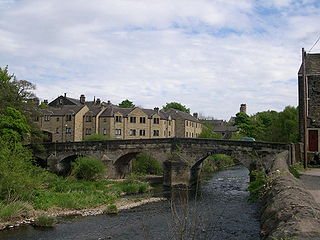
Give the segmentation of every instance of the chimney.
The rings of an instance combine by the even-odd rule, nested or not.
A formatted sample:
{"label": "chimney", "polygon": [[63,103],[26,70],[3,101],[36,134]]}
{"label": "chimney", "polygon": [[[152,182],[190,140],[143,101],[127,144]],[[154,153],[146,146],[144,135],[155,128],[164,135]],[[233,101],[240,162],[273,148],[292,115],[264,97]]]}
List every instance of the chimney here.
{"label": "chimney", "polygon": [[107,102],[108,105],[111,105],[111,103],[109,99]]}
{"label": "chimney", "polygon": [[101,101],[100,98],[97,98],[96,103],[98,105],[100,105]]}
{"label": "chimney", "polygon": [[193,118],[194,116],[197,120],[198,118],[198,113],[193,113]]}
{"label": "chimney", "polygon": [[42,102],[46,105],[48,105],[48,100],[46,99]]}
{"label": "chimney", "polygon": [[83,104],[85,103],[85,95],[82,94],[80,97],[80,103]]}
{"label": "chimney", "polygon": [[246,104],[241,104],[240,107],[240,112],[242,112],[246,113],[247,108]]}
{"label": "chimney", "polygon": [[155,107],[154,110],[155,111],[158,113],[159,113],[159,107]]}
{"label": "chimney", "polygon": [[64,93],[64,98],[66,98],[67,94],[68,93]]}

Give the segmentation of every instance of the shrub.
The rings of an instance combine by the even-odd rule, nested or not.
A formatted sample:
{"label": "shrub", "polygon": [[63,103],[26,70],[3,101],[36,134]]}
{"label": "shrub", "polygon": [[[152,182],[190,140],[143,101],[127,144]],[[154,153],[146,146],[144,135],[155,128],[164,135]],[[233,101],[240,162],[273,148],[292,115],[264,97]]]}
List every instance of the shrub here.
{"label": "shrub", "polygon": [[6,204],[2,202],[0,202],[0,220],[5,221],[10,221],[18,218],[27,216],[31,208],[29,205],[23,202],[12,202],[8,204]]}
{"label": "shrub", "polygon": [[110,205],[106,208],[105,213],[110,214],[117,214],[118,213],[118,209],[116,205],[112,204],[113,205]]}
{"label": "shrub", "polygon": [[33,224],[34,226],[39,227],[52,227],[54,226],[56,222],[56,218],[54,217],[49,216],[45,215],[41,215],[37,217],[37,218]]}
{"label": "shrub", "polygon": [[32,163],[32,156],[30,151],[23,147],[21,143],[9,143],[4,141],[0,139],[0,200],[6,200],[7,202],[19,200],[29,200],[33,198],[34,190],[41,187],[41,181],[40,177],[38,173],[44,171],[39,168],[35,167]]}
{"label": "shrub", "polygon": [[150,174],[154,174],[159,175],[163,173],[163,168],[161,164],[154,158],[143,153],[139,153],[132,162],[132,172],[136,174],[145,174],[143,175]]}
{"label": "shrub", "polygon": [[249,187],[248,188],[250,192],[251,195],[249,199],[251,201],[257,201],[263,194],[267,183],[267,179],[264,173],[265,172],[257,171],[254,170],[250,172],[250,174],[254,180],[249,183]]}
{"label": "shrub", "polygon": [[98,134],[93,134],[88,136],[87,136],[82,140],[85,141],[98,141],[109,140],[113,139],[110,136]]}
{"label": "shrub", "polygon": [[89,157],[80,157],[75,160],[75,162],[71,163],[71,170],[72,168],[71,174],[79,179],[89,180],[90,181],[95,180],[100,177],[105,173],[106,168],[103,162],[98,159]]}

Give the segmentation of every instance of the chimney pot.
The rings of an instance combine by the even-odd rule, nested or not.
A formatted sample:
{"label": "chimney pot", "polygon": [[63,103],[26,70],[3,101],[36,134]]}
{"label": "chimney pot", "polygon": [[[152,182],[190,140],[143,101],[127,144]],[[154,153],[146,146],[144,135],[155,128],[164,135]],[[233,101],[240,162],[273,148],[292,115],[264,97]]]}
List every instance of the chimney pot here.
{"label": "chimney pot", "polygon": [[80,103],[83,104],[85,103],[85,95],[82,94],[80,97]]}

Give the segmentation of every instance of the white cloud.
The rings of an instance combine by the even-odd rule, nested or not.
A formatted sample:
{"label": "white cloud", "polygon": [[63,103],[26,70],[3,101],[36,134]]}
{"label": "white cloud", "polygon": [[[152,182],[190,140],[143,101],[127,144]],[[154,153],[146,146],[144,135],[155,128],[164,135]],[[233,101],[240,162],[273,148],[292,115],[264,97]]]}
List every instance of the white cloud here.
{"label": "white cloud", "polygon": [[33,0],[17,2],[11,5],[0,18],[0,61],[20,78],[35,82],[38,87],[37,93],[38,97],[51,99],[66,92],[72,97],[77,97],[84,93],[89,98],[97,97],[117,103],[127,98],[142,106],[152,108],[173,101],[181,102],[191,108],[204,114],[227,119],[237,112],[241,103],[247,103],[250,113],[271,109],[280,110],[287,105],[296,105],[297,101],[296,85],[291,82],[295,79],[300,62],[300,51],[303,46],[311,46],[316,39],[319,18],[308,4],[308,14],[289,14],[291,4],[297,4],[297,1],[272,1],[284,14],[257,13],[257,7],[261,2],[252,0],[240,1],[179,0],[173,1],[141,0],[97,1],[47,1]]}

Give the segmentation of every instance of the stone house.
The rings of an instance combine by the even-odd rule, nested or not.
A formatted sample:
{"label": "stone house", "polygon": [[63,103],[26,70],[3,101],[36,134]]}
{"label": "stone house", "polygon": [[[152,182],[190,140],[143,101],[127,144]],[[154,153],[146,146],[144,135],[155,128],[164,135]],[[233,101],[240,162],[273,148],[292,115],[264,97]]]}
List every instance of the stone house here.
{"label": "stone house", "polygon": [[[299,70],[298,75],[298,83],[299,105],[299,135],[302,142],[304,138],[305,130],[306,128],[306,140],[308,157],[309,159],[313,157],[313,154],[319,152],[320,147],[320,143],[319,139],[320,135],[320,53],[307,53],[302,49],[303,58],[302,56],[302,63]],[[305,124],[305,119],[306,121],[306,127]]]}
{"label": "stone house", "polygon": [[189,138],[197,138],[200,133],[201,133],[202,129],[202,125],[198,119],[198,117],[196,113],[195,112],[192,116],[188,113],[174,109],[169,109],[166,113],[171,115],[173,117],[171,118],[175,120],[175,137],[184,138],[184,137]]}
{"label": "stone house", "polygon": [[136,139],[159,138],[182,137],[196,137],[202,132],[202,126],[197,118],[197,115],[193,116],[187,113],[172,109],[166,112],[158,110],[160,108],[146,109],[138,107],[132,108],[121,108],[108,102],[108,103],[103,102],[99,99],[92,101],[86,101],[85,96],[81,94],[80,99],[69,98],[66,95],[60,96],[48,104],[48,108],[44,109],[39,109],[40,116],[36,121],[40,127],[48,136],[48,141],[56,142],[75,141],[80,141],[87,136],[94,134],[99,134],[109,136],[115,139]]}

